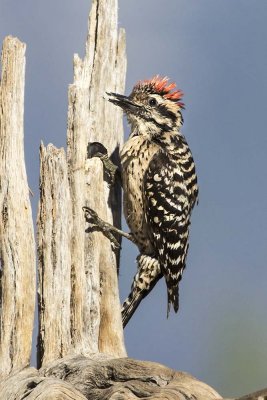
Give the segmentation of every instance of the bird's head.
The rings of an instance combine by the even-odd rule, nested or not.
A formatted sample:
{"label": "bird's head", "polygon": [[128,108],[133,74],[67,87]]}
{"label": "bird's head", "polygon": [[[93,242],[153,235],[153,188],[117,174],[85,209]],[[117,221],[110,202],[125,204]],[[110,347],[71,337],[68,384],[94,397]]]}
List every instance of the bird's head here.
{"label": "bird's head", "polygon": [[107,93],[109,97],[110,102],[121,107],[127,116],[127,118],[132,127],[132,131],[139,135],[151,135],[156,136],[162,132],[170,131],[179,129],[183,122],[181,111],[184,107],[184,104],[180,101],[183,95],[182,91],[176,89],[175,83],[169,83],[169,79],[165,77],[156,76],[151,79],[138,82],[134,87],[131,94],[128,97],[126,96],[114,93]]}

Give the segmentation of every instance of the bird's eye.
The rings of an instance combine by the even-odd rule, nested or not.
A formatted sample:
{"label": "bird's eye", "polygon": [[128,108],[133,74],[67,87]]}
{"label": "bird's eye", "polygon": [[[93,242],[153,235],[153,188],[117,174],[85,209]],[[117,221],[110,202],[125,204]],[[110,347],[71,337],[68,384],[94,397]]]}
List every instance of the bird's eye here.
{"label": "bird's eye", "polygon": [[148,102],[150,106],[152,106],[153,107],[157,105],[157,102],[155,98],[150,98]]}

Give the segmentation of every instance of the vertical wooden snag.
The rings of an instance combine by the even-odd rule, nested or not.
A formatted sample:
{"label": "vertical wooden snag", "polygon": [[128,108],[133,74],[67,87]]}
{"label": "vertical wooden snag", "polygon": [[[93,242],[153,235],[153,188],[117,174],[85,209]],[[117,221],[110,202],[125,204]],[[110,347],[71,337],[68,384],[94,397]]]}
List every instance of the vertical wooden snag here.
{"label": "vertical wooden snag", "polygon": [[109,241],[102,233],[90,231],[84,217],[83,206],[87,205],[95,209],[102,218],[119,226],[121,206],[120,189],[117,185],[112,189],[104,182],[102,162],[97,158],[87,159],[88,143],[96,141],[103,143],[114,160],[118,162],[118,154],[123,138],[122,113],[104,98],[106,91],[123,92],[126,72],[125,39],[124,31],[117,32],[117,0],[93,0],[90,16],[85,58],[81,60],[78,55],[74,55],[74,81],[69,88],[68,130],[67,135],[67,164],[63,150],[58,150],[51,146],[46,149],[41,146],[41,171],[40,188],[41,192],[38,221],[39,287],[39,308],[40,318],[38,350],[39,367],[60,356],[71,354],[105,352],[115,357],[126,356],[121,318],[117,271],[118,261]]}
{"label": "vertical wooden snag", "polygon": [[[117,32],[117,15],[118,5],[117,0],[94,0],[89,19],[89,28],[84,61],[75,54],[74,61],[74,82],[69,89],[68,138],[68,155],[70,187],[73,205],[72,273],[74,278],[72,296],[72,318],[73,346],[84,349],[88,346],[88,338],[94,329],[98,328],[96,323],[91,323],[99,316],[91,314],[91,322],[82,319],[87,306],[86,301],[87,296],[86,271],[98,266],[100,275],[100,291],[98,295],[100,306],[99,332],[93,334],[93,341],[99,352],[106,352],[115,356],[122,356],[126,354],[123,339],[117,278],[117,271],[116,258],[109,242],[101,233],[91,233],[91,238],[85,232],[86,226],[82,209],[85,204],[94,207],[100,216],[112,223],[118,223],[118,219],[114,222],[112,212],[115,207],[120,210],[120,202],[117,189],[117,203],[114,205],[114,196],[110,203],[110,191],[107,184],[103,182],[102,166],[97,159],[90,160],[85,167],[88,143],[96,141],[103,143],[111,156],[117,154],[123,138],[122,117],[120,110],[116,110],[104,97],[106,91],[114,91],[123,92],[126,72],[125,39],[124,31]],[[98,181],[92,182],[96,176]],[[85,185],[88,179],[90,184]],[[94,340],[98,337],[97,344]]]}
{"label": "vertical wooden snag", "polygon": [[44,364],[54,359],[60,358],[69,353],[71,346],[70,317],[70,302],[71,280],[70,268],[71,262],[71,235],[72,229],[71,206],[67,172],[67,166],[65,153],[64,149],[57,149],[52,145],[48,145],[46,149],[41,143],[40,152],[40,200],[38,214],[38,234],[39,284],[38,295],[39,315],[38,360],[39,365]]}
{"label": "vertical wooden snag", "polygon": [[35,248],[31,207],[24,159],[23,128],[24,103],[25,61],[25,50],[26,46],[17,39],[10,36],[4,39],[2,54],[2,71],[0,91],[0,377],[7,375],[14,370],[27,366],[30,360],[36,288],[35,281]]}

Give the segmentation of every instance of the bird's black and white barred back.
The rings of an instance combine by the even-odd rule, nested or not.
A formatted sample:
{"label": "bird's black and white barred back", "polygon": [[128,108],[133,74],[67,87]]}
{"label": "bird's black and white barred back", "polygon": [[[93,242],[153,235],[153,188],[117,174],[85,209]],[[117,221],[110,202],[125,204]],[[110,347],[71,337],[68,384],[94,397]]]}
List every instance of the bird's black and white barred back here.
{"label": "bird's black and white barred back", "polygon": [[197,178],[193,158],[188,145],[180,130],[183,123],[182,110],[185,106],[181,101],[182,94],[181,90],[175,90],[175,84],[169,84],[168,79],[157,76],[152,79],[140,82],[135,86],[129,97],[109,92],[109,100],[123,109],[131,126],[131,133],[129,138],[125,143],[121,152],[122,178],[124,197],[124,214],[134,240],[139,248],[141,255],[138,260],[138,271],[133,282],[131,292],[128,298],[124,303],[122,312],[125,325],[140,302],[154,286],[160,277],[164,276],[167,285],[168,297],[168,313],[172,304],[176,313],[179,307],[179,285],[185,265],[188,248],[190,216],[198,195]]}
{"label": "bird's black and white barred back", "polygon": [[145,206],[147,219],[151,229],[151,240],[153,243],[156,257],[159,261],[166,281],[168,293],[168,313],[169,313],[171,303],[177,313],[179,304],[178,284],[182,276],[188,247],[188,242],[190,209],[186,186],[184,182],[182,173],[177,167],[175,161],[170,159],[164,151],[160,151],[152,159],[146,172],[144,182]]}

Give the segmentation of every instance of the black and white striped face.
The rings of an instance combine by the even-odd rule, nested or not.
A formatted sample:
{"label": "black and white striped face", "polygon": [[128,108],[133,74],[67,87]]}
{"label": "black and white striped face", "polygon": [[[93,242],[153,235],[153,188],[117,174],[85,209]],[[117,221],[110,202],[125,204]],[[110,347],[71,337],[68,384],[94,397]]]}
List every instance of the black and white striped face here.
{"label": "black and white striped face", "polygon": [[121,107],[125,113],[132,128],[132,135],[136,135],[147,136],[152,138],[168,131],[179,130],[183,122],[180,105],[176,102],[172,100],[164,98],[162,95],[154,93],[149,93],[142,91],[133,91],[129,97],[112,93],[108,93],[110,102]]}
{"label": "black and white striped face", "polygon": [[167,131],[172,131],[181,127],[183,120],[180,106],[175,102],[165,98],[159,94],[150,94],[142,92],[134,92],[128,97],[131,101],[139,106],[134,113],[126,111],[127,118],[133,129],[140,135],[156,136]]}

